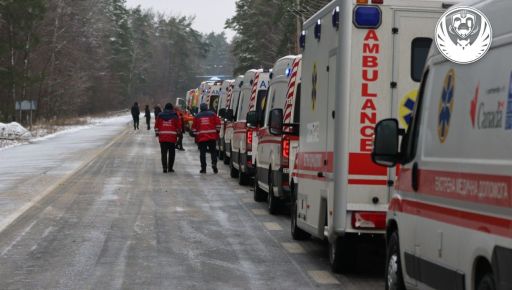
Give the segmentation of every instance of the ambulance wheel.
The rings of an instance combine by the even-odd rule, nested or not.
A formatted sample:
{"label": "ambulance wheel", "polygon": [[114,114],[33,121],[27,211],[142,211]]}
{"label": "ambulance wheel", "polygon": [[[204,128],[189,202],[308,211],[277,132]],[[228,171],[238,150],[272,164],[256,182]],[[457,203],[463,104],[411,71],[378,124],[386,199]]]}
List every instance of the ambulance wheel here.
{"label": "ambulance wheel", "polygon": [[[241,160],[239,160],[238,181],[239,185],[248,185],[249,183],[249,179],[247,175],[247,174],[242,171],[242,165],[240,161]],[[239,156],[241,156],[240,154],[239,152]]]}
{"label": "ambulance wheel", "polygon": [[227,156],[226,152],[223,152],[224,156],[224,157],[223,161],[225,165],[229,165],[230,163],[230,157]]}
{"label": "ambulance wheel", "polygon": [[352,241],[348,235],[343,237],[337,237],[334,242],[329,242],[329,258],[332,272],[337,273],[347,273],[355,263],[355,253]]}
{"label": "ambulance wheel", "polygon": [[274,186],[272,174],[270,169],[269,174],[269,179],[268,177],[269,182],[268,187],[269,185],[269,189],[267,197],[268,206],[268,210],[271,215],[275,215],[278,214],[279,210],[279,200],[275,197],[274,192]]}
{"label": "ambulance wheel", "polygon": [[477,290],[495,290],[496,288],[494,280],[492,273],[487,273],[481,278],[479,283],[478,284]]}
{"label": "ambulance wheel", "polygon": [[[234,167],[233,162],[228,163],[230,164],[230,176],[233,178],[237,178],[239,173],[238,174],[238,170],[235,168]],[[233,152],[231,150],[231,156],[233,156]]]}
{"label": "ambulance wheel", "polygon": [[388,242],[386,262],[386,283],[385,290],[405,290],[405,285],[403,280],[399,244],[398,234],[395,230],[390,237]]}
{"label": "ambulance wheel", "polygon": [[256,171],[256,174],[254,178],[254,190],[253,188],[254,194],[254,201],[259,202],[265,201],[266,199],[266,193],[259,187],[258,180],[258,174]]}
{"label": "ambulance wheel", "polygon": [[294,240],[304,240],[309,238],[310,234],[301,229],[297,226],[297,222],[298,206],[297,201],[296,186],[293,186],[292,190],[291,199],[292,199],[291,206],[291,234]]}

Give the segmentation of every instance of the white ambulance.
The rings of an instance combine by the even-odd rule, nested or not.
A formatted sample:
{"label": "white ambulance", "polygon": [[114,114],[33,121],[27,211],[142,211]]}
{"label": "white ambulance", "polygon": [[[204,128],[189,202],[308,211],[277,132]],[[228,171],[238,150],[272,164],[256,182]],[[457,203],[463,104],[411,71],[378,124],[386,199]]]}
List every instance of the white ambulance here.
{"label": "white ambulance", "polygon": [[263,111],[265,106],[269,83],[269,72],[262,69],[253,69],[246,72],[244,76],[238,108],[237,117],[237,121],[233,124],[234,132],[231,144],[231,150],[230,175],[234,178],[238,177],[239,185],[245,185],[249,183],[249,179],[254,175],[255,169],[253,165],[256,151],[252,151],[254,138],[257,138],[255,128],[251,128],[247,126],[246,119],[248,112],[255,110],[259,113]]}
{"label": "white ambulance", "polygon": [[[291,55],[282,58],[277,61],[272,69],[269,92],[267,100],[267,107],[261,121],[262,127],[258,130],[256,163],[255,161],[256,172],[254,182],[254,201],[263,201],[267,198],[269,212],[275,215],[278,211],[280,206],[288,203],[290,190],[289,182],[290,150],[290,143],[294,141],[298,144],[298,119],[297,113],[299,106],[295,106],[296,97],[296,93],[300,88],[301,56],[295,56]],[[275,135],[271,134],[268,124],[269,115],[272,110],[282,110],[284,115],[285,132]]]}
{"label": "white ambulance", "polygon": [[221,95],[221,91],[224,83],[221,79],[220,81],[217,81],[213,82],[208,86],[205,100],[204,101],[208,106],[209,110],[211,110],[215,112],[217,112]]}
{"label": "white ambulance", "polygon": [[226,122],[225,119],[226,115],[227,105],[228,98],[231,98],[230,94],[232,93],[233,83],[234,85],[234,80],[227,80],[222,83],[220,90],[220,95],[218,104],[217,113],[221,120],[221,129],[219,133],[220,137],[218,141],[219,159],[223,160],[225,156],[224,153],[224,138]]}
{"label": "white ambulance", "polygon": [[[402,101],[412,99],[421,79],[421,74],[434,33],[434,27],[446,6],[445,1],[373,0],[338,0],[330,3],[305,23],[300,42],[303,48],[301,100],[300,105],[300,144],[296,160],[294,176],[297,183],[293,185],[291,223],[292,236],[296,239],[302,239],[311,235],[329,241],[329,256],[332,270],[336,272],[350,270],[358,254],[354,249],[355,244],[363,240],[384,241],[386,214],[394,172],[373,163],[371,157],[375,125],[380,120],[398,115]],[[282,131],[283,116],[277,111],[270,115],[271,130]]]}
{"label": "white ambulance", "polygon": [[200,100],[199,105],[203,103],[209,104],[209,100],[208,98],[210,94],[211,86],[215,83],[212,81],[203,81],[200,85],[199,89],[200,91]]}
{"label": "white ambulance", "polygon": [[241,89],[243,82],[244,76],[243,75],[236,77],[233,87],[232,92],[228,96],[227,103],[227,107],[225,119],[224,146],[223,144],[224,152],[224,164],[230,164],[231,154],[231,141],[233,137],[234,131],[233,126],[236,119],[236,114],[238,106],[241,93]]}
{"label": "white ambulance", "polygon": [[[396,119],[384,120],[377,125],[373,157],[377,163],[389,166],[400,165],[399,174],[387,216],[387,289],[476,289],[481,290],[512,289],[512,156],[510,152],[512,140],[512,20],[509,15],[512,11],[512,0],[492,0],[464,2],[463,6],[472,6],[485,14],[491,25],[494,38],[487,55],[472,64],[455,64],[444,58],[435,45],[431,49],[411,123],[405,136]],[[476,15],[466,9],[466,19]],[[478,24],[479,32],[487,27]]]}

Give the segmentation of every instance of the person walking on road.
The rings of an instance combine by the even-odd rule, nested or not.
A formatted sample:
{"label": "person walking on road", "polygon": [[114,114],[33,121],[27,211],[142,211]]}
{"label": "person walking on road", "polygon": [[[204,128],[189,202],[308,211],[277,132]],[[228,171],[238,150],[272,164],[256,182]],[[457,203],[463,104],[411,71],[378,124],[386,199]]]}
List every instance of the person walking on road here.
{"label": "person walking on road", "polygon": [[160,106],[158,103],[158,105],[154,107],[154,112],[155,120],[162,111]]}
{"label": "person walking on road", "polygon": [[140,110],[137,102],[135,102],[131,109],[131,113],[133,118],[134,126],[134,130],[138,130],[139,128],[139,122]]}
{"label": "person walking on road", "polygon": [[181,133],[178,135],[177,148],[180,151],[185,151],[185,150],[183,146],[183,140],[184,136],[185,128],[184,116],[182,112],[179,112],[179,116],[181,120],[182,127],[181,128]]}
{"label": "person walking on road", "polygon": [[164,111],[159,114],[156,120],[155,131],[156,135],[159,139],[161,150],[161,160],[163,168],[164,173],[170,172],[174,172],[175,149],[178,135],[181,131],[181,121],[177,114],[173,109],[171,102],[165,105]]}
{"label": "person walking on road", "polygon": [[195,116],[192,127],[192,132],[194,133],[196,142],[200,150],[201,174],[205,174],[207,165],[206,160],[206,152],[210,152],[211,156],[213,170],[216,175],[218,173],[217,164],[217,152],[216,145],[219,135],[221,124],[220,118],[213,112],[208,110],[208,105],[204,103],[200,105],[201,112]]}
{"label": "person walking on road", "polygon": [[151,113],[148,105],[146,105],[145,108],[145,115],[147,127],[147,130],[150,130],[151,117]]}

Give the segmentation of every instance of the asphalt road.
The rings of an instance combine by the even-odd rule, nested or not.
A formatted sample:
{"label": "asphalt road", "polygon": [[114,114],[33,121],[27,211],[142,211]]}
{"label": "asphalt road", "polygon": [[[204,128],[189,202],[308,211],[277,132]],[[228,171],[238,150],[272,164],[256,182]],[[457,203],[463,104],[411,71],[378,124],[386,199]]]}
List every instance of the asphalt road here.
{"label": "asphalt road", "polygon": [[329,272],[326,244],[315,239],[297,243],[292,240],[289,231],[289,219],[286,215],[270,216],[265,209],[266,203],[253,203],[250,188],[240,186],[229,177],[226,166],[219,162],[220,175],[214,175],[209,167],[208,175],[200,175],[197,149],[190,139],[185,141],[187,152],[177,152],[175,174],[162,174],[158,144],[149,131],[133,132],[127,128],[116,140],[101,150],[96,157],[69,176],[11,223],[0,234],[0,289],[365,289],[384,289],[382,256],[371,248],[360,248],[361,256],[352,274],[346,275],[334,275]]}

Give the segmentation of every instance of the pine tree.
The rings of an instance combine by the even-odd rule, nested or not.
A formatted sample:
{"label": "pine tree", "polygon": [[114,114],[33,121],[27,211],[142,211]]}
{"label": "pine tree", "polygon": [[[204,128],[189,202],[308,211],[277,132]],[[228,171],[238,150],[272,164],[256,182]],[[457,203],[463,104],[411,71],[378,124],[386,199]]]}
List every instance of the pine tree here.
{"label": "pine tree", "polygon": [[36,81],[30,73],[31,59],[32,52],[34,48],[38,43],[39,38],[35,31],[37,23],[41,21],[45,12],[45,4],[43,0],[2,0],[0,3],[0,18],[3,24],[2,37],[3,41],[0,41],[0,51],[1,57],[6,59],[4,69],[0,70],[1,76],[4,81],[2,83],[7,86],[9,98],[6,100],[5,105],[0,108],[0,116],[11,115],[10,119],[16,117],[15,106],[15,102],[27,99],[27,92]]}
{"label": "pine tree", "polygon": [[130,76],[131,66],[133,59],[133,42],[132,35],[129,23],[129,11],[126,7],[125,0],[112,0],[110,9],[109,10],[109,16],[111,17],[112,25],[112,33],[110,38],[111,56],[111,68],[115,78],[113,81],[112,85],[117,88],[117,92],[119,95],[119,104],[131,102],[130,93]]}

